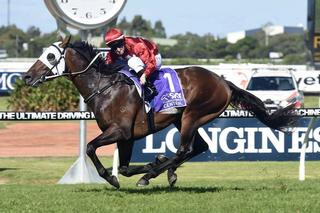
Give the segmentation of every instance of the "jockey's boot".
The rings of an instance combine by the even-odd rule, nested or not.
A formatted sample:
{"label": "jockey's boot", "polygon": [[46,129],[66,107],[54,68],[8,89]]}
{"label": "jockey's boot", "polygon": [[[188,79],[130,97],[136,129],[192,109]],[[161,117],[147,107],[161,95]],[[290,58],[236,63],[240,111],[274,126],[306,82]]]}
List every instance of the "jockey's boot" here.
{"label": "jockey's boot", "polygon": [[[144,97],[145,101],[146,101],[150,102],[158,93],[155,86],[147,79],[147,80],[144,86],[143,87],[144,93]],[[141,71],[137,73],[138,78],[140,78],[144,72],[144,70],[141,70]]]}
{"label": "jockey's boot", "polygon": [[151,101],[158,93],[155,86],[148,80],[147,80],[145,85],[144,86],[145,100],[147,101]]}

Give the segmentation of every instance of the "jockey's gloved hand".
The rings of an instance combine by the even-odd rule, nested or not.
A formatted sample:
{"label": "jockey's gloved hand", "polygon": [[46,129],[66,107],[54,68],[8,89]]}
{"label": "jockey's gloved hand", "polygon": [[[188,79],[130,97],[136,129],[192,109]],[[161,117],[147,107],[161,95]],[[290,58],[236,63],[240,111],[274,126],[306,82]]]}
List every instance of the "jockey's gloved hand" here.
{"label": "jockey's gloved hand", "polygon": [[138,71],[134,71],[138,74],[137,75],[139,78],[144,74],[145,70],[146,69],[141,69],[141,70],[137,72]]}
{"label": "jockey's gloved hand", "polygon": [[140,78],[140,82],[142,86],[143,85],[146,83],[146,77],[145,73],[143,73]]}

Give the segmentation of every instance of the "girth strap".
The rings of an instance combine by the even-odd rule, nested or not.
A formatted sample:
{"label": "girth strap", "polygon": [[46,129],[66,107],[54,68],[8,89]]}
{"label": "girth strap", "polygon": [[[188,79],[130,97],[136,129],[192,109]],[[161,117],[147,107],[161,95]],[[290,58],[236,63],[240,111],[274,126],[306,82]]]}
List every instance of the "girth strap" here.
{"label": "girth strap", "polygon": [[147,120],[148,130],[149,134],[153,133],[155,130],[154,116],[154,112],[152,107],[147,114]]}

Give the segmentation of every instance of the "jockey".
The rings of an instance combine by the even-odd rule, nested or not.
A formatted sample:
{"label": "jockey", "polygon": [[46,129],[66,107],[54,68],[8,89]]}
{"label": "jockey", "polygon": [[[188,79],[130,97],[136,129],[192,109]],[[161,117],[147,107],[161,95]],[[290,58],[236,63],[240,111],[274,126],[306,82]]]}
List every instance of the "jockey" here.
{"label": "jockey", "polygon": [[159,70],[162,64],[161,60],[161,56],[158,52],[158,48],[155,43],[152,42],[141,37],[132,37],[124,36],[120,30],[116,28],[110,28],[105,34],[104,38],[107,46],[111,48],[111,51],[107,54],[106,61],[107,64],[114,63],[117,59],[123,60],[127,62],[129,67],[135,71],[139,77],[141,85],[144,85],[150,76],[155,70]]}

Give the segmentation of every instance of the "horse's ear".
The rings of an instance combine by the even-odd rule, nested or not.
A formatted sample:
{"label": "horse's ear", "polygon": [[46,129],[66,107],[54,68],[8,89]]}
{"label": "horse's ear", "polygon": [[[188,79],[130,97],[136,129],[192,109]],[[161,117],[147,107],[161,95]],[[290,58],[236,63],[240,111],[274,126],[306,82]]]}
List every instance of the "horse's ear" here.
{"label": "horse's ear", "polygon": [[60,35],[57,36],[58,41],[63,42],[63,37]]}
{"label": "horse's ear", "polygon": [[65,48],[69,43],[71,39],[71,35],[67,36],[63,39],[61,44],[59,45],[61,48]]}

